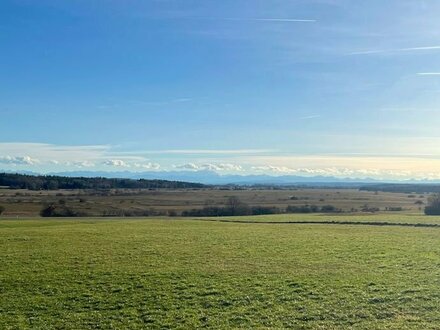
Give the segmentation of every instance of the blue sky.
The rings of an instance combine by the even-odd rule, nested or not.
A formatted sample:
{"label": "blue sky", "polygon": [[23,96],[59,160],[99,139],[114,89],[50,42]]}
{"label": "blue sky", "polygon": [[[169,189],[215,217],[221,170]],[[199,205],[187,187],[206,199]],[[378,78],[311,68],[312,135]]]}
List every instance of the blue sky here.
{"label": "blue sky", "polygon": [[223,173],[258,173],[390,178],[440,178],[440,19],[440,1],[383,1],[300,0],[296,1],[257,0],[191,1],[166,0],[146,1],[20,1],[2,0],[0,4],[0,169],[45,172],[83,169],[116,171],[121,169],[135,171],[197,170],[208,169]]}

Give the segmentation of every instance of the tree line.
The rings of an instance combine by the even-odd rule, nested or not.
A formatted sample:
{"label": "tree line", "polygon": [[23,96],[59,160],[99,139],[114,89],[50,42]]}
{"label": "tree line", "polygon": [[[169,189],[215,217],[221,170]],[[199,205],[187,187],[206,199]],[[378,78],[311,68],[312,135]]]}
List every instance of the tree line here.
{"label": "tree line", "polygon": [[77,177],[49,176],[0,173],[0,186],[8,187],[12,189],[45,190],[72,189],[149,189],[164,188],[173,189],[196,188],[202,188],[206,186],[202,184],[177,181],[159,180],[154,180],[138,179],[140,180],[96,177],[95,178]]}
{"label": "tree line", "polygon": [[361,191],[371,191],[375,192],[377,191],[397,193],[415,193],[419,194],[428,193],[440,193],[440,184],[393,184],[385,183],[383,184],[373,184],[362,186],[358,189]]}

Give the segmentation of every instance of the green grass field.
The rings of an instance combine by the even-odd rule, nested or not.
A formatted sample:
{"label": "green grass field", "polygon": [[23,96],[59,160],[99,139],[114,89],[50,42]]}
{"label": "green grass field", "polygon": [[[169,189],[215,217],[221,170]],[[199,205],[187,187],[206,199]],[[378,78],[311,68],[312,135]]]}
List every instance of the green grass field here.
{"label": "green grass field", "polygon": [[[111,219],[51,220],[0,220],[0,329],[83,329],[198,328],[202,327],[221,328],[380,329],[439,329],[440,323],[440,228],[399,227],[356,225],[230,223],[175,219]],[[418,223],[422,221],[439,222],[438,218],[407,216]],[[405,216],[375,215],[378,222],[382,216],[401,223]],[[280,215],[270,220],[281,220]]]}

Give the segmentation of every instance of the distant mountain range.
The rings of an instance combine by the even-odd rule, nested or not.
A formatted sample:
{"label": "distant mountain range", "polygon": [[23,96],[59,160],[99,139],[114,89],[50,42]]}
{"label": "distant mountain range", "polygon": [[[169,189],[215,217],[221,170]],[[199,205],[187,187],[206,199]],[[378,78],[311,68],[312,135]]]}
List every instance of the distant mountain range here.
{"label": "distant mountain range", "polygon": [[93,171],[76,171],[72,172],[64,172],[50,173],[51,175],[70,176],[118,178],[141,179],[153,179],[190,182],[215,185],[225,185],[229,184],[242,185],[291,185],[338,186],[358,186],[362,184],[369,183],[373,184],[386,182],[393,183],[439,183],[440,181],[422,180],[407,180],[403,181],[393,180],[379,180],[371,178],[341,178],[329,176],[307,176],[285,175],[279,176],[263,175],[222,175],[212,171],[155,171],[139,172],[121,171],[117,172]]}
{"label": "distant mountain range", "polygon": [[[279,176],[263,175],[222,175],[212,171],[151,171],[141,172],[119,171],[69,171],[65,172],[59,172],[47,173],[47,175],[51,175],[73,177],[95,177],[114,178],[160,180],[164,180],[190,182],[214,185],[225,185],[229,184],[238,185],[278,185],[282,186],[295,185],[324,186],[345,186],[354,187],[367,184],[388,183],[428,184],[436,183],[440,183],[440,180],[379,180],[371,178],[341,178],[329,176],[309,176],[283,175]],[[28,171],[19,171],[20,174],[37,175],[42,174]],[[11,173],[13,171],[0,171],[1,172],[7,172]]]}
{"label": "distant mountain range", "polygon": [[[289,175],[281,176],[259,175],[222,175],[212,171],[162,171],[140,172],[132,172],[128,171],[112,172],[78,171],[73,172],[67,172],[49,173],[52,175],[71,176],[80,177],[78,176],[89,177],[111,177],[135,179],[153,179],[177,181],[192,182],[207,184],[222,185],[230,184],[245,185],[253,185],[257,184],[266,185],[285,185],[311,182],[315,183],[319,182],[324,183],[339,183],[359,182],[359,180],[347,179],[342,179],[334,177],[317,176],[311,177],[295,176]],[[361,182],[378,182],[371,179]]]}

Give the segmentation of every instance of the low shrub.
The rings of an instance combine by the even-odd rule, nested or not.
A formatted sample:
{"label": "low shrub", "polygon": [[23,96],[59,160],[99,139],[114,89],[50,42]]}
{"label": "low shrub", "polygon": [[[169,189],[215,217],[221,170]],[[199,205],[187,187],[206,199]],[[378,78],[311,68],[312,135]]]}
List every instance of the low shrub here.
{"label": "low shrub", "polygon": [[428,200],[428,204],[425,208],[425,210],[424,210],[426,215],[440,215],[440,194],[433,194]]}
{"label": "low shrub", "polygon": [[64,205],[58,205],[52,204],[43,208],[40,212],[40,216],[45,217],[72,217],[85,216],[85,214],[76,211]]}

